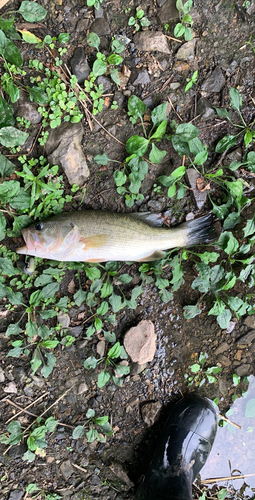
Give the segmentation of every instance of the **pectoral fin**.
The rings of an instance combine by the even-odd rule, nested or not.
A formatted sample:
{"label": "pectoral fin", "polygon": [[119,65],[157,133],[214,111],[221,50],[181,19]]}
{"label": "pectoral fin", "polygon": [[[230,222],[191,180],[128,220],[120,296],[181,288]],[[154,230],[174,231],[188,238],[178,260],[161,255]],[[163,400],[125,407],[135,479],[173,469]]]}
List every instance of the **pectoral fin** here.
{"label": "pectoral fin", "polygon": [[147,256],[141,259],[139,259],[139,262],[147,262],[159,260],[165,257],[166,255],[167,254],[163,251],[155,251],[154,253],[149,256]]}
{"label": "pectoral fin", "polygon": [[95,235],[87,237],[80,236],[79,242],[83,243],[84,245],[84,250],[86,250],[94,248],[98,248],[102,247],[107,244],[108,239],[108,235],[106,234],[98,234],[100,235]]}

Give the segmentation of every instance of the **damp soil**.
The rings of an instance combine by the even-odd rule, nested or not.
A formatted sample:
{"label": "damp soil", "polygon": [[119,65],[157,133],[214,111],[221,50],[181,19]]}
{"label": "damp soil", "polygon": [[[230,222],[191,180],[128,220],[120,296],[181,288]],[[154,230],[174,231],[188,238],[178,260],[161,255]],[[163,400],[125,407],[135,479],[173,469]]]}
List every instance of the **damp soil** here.
{"label": "damp soil", "polygon": [[[6,453],[6,446],[1,445],[1,483],[0,500],[18,500],[31,497],[26,491],[27,484],[34,483],[38,486],[38,498],[54,492],[67,500],[100,499],[131,500],[154,451],[157,440],[172,403],[192,391],[212,399],[219,397],[219,410],[222,415],[231,407],[234,395],[240,396],[248,388],[244,381],[236,389],[233,385],[232,373],[238,373],[242,378],[254,374],[255,346],[252,341],[245,343],[240,340],[255,329],[254,317],[233,319],[229,330],[222,330],[214,317],[207,314],[209,304],[205,304],[202,313],[191,320],[183,320],[183,305],[196,303],[198,294],[189,287],[194,278],[194,269],[188,261],[185,265],[185,283],[167,304],[162,303],[154,284],[145,285],[143,294],[139,297],[137,309],[120,311],[113,326],[117,339],[122,341],[126,330],[145,318],[154,322],[157,339],[157,347],[154,359],[140,372],[134,365],[121,388],[110,382],[102,390],[97,387],[97,371],[88,372],[83,366],[84,359],[96,353],[97,337],[87,340],[85,320],[91,315],[84,305],[79,308],[75,306],[68,312],[76,341],[72,346],[53,350],[58,360],[53,371],[46,380],[38,373],[32,375],[28,357],[14,358],[6,357],[9,349],[5,333],[8,324],[15,322],[21,313],[18,308],[1,317],[1,367],[4,374],[3,389],[12,382],[16,388],[16,393],[1,394],[1,431],[5,431],[7,422],[18,417],[19,407],[24,408],[34,401],[28,413],[20,413],[19,418],[24,428],[45,411],[45,417],[52,416],[61,423],[49,437],[45,455],[28,464],[21,458],[26,450],[24,443],[11,447]],[[193,58],[180,64],[175,57],[181,44],[168,37],[169,55],[158,52],[138,52],[132,42],[134,33],[127,20],[135,12],[136,2],[116,1],[102,3],[101,12],[109,27],[109,34],[99,33],[103,47],[107,54],[112,36],[119,34],[129,37],[131,41],[125,52],[125,63],[134,76],[125,88],[118,89],[112,82],[108,95],[120,103],[117,111],[105,107],[97,117],[104,129],[94,123],[92,132],[85,118],[83,147],[90,169],[90,178],[86,185],[86,194],[82,204],[82,208],[129,211],[116,191],[113,175],[115,167],[114,162],[103,168],[94,163],[94,155],[106,153],[111,159],[122,161],[125,154],[124,144],[131,135],[140,131],[139,126],[133,126],[127,118],[127,99],[133,94],[148,102],[149,109],[167,100],[171,103],[170,120],[192,121],[199,128],[201,140],[207,144],[213,161],[213,145],[232,129],[213,112],[209,117],[196,111],[199,98],[206,97],[214,107],[229,106],[229,87],[237,87],[242,94],[244,115],[251,121],[254,117],[254,49],[246,43],[254,33],[255,7],[252,2],[197,0],[192,11],[193,27],[196,44]],[[198,498],[203,488],[203,480],[209,477],[230,476],[233,471],[239,474],[252,474],[255,456],[254,426],[240,409],[229,418],[244,427],[238,437],[239,429],[228,424],[218,431],[219,439],[194,489],[194,498]],[[68,50],[63,59],[67,66],[77,45],[85,48],[89,64],[93,64],[94,52],[85,43],[96,14],[83,0],[41,0],[41,4],[49,11],[46,19],[36,32],[38,36],[57,35],[61,32],[69,32]],[[170,212],[170,222],[174,225],[183,221],[191,211],[195,216],[211,209],[208,199],[200,213],[191,192],[176,203],[170,203],[164,188],[159,194],[152,189],[160,173],[168,174],[179,165],[179,159],[168,141],[163,141],[162,146],[168,152],[162,163],[151,168],[142,186],[144,201],[133,206],[132,211]],[[72,428],[84,422],[88,408],[93,408],[98,415],[108,415],[115,434],[105,443],[87,443],[86,438],[72,440]],[[198,388],[194,383],[190,388],[185,381],[185,374],[191,375],[190,366],[198,361],[200,352],[208,353],[208,366],[219,366],[223,369],[217,376],[217,383],[209,384],[207,380]],[[254,498],[255,475],[238,481],[226,480],[213,487],[210,494],[215,498],[218,486],[224,486],[234,493],[229,498]],[[145,1],[140,4],[151,22],[150,31],[162,31],[171,38],[176,20],[169,21],[167,32],[159,17],[164,2],[158,0],[153,2]],[[220,91],[203,93],[202,84],[216,67],[221,68],[225,81]],[[22,52],[25,63],[32,57],[50,63],[49,54],[23,43]],[[149,403],[158,403],[161,410],[159,420],[152,416],[153,425],[149,428],[143,418],[143,407],[156,408]],[[184,92],[186,80],[196,69],[200,70],[198,84],[188,93]],[[59,291],[64,295],[70,282],[76,279],[73,271],[67,271]],[[148,71],[149,82],[134,85],[136,72]],[[138,265],[123,264],[122,272],[138,276]],[[245,402],[255,399],[253,379]],[[20,2],[10,1],[7,9],[18,7]],[[253,212],[252,205],[243,217],[249,218]],[[234,290],[237,295],[246,291],[243,286]],[[80,202],[78,198],[70,208],[75,210]],[[212,197],[218,197],[217,189],[212,187]],[[170,277],[170,271],[166,270],[165,277]],[[85,382],[87,390],[80,390]]]}

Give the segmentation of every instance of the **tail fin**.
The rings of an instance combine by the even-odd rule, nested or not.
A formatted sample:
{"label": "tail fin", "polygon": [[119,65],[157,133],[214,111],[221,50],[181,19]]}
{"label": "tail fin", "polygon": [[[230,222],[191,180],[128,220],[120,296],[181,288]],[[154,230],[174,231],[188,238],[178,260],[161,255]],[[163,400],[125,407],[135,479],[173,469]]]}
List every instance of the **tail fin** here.
{"label": "tail fin", "polygon": [[192,220],[182,224],[182,229],[186,230],[187,246],[193,246],[210,242],[216,238],[217,234],[213,226],[212,221],[213,223],[213,218],[212,213],[204,216],[197,219]]}

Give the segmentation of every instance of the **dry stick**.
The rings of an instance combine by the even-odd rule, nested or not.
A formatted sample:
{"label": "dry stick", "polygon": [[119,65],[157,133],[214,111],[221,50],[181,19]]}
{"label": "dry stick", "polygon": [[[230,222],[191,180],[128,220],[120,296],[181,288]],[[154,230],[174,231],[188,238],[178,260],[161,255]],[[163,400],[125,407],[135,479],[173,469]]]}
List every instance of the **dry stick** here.
{"label": "dry stick", "polygon": [[232,425],[241,430],[242,428],[241,426],[233,422],[224,416],[220,415],[222,414],[217,414],[218,417],[223,420],[227,422]]}
{"label": "dry stick", "polygon": [[175,109],[169,96],[167,96],[169,102],[172,108],[176,114],[178,118],[179,118],[181,122],[183,121],[181,117]]}
{"label": "dry stick", "polygon": [[179,43],[182,43],[182,41],[178,39],[171,37],[167,35],[165,35],[165,37],[171,40],[175,41]]}
{"label": "dry stick", "polygon": [[72,466],[80,470],[85,473],[87,472],[87,470],[79,466],[74,463],[71,463]]}
{"label": "dry stick", "polygon": [[224,481],[236,479],[243,479],[247,477],[250,477],[255,476],[255,473],[250,473],[252,474],[243,474],[231,476],[222,477],[216,478],[212,478],[205,480],[201,481],[201,483],[206,484],[212,484],[212,483]]}
{"label": "dry stick", "polygon": [[[29,409],[27,408],[29,408],[35,404],[46,395],[49,393],[48,391],[44,393],[34,401],[28,405],[25,409],[23,409],[20,411],[15,415],[10,418],[6,423],[7,424],[19,415],[24,412],[29,413],[27,410]],[[11,404],[13,404],[12,402]]]}

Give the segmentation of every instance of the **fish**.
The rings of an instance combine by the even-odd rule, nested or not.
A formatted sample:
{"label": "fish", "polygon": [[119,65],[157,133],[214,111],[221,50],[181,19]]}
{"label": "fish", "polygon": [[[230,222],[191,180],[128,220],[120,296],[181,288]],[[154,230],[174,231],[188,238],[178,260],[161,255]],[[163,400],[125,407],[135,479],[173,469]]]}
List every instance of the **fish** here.
{"label": "fish", "polygon": [[61,261],[88,262],[124,261],[148,262],[161,259],[167,255],[165,251],[177,247],[183,247],[192,246],[212,241],[215,237],[211,214],[200,217],[171,228],[164,228],[160,227],[165,218],[157,214],[145,213],[130,213],[126,214],[93,210],[81,210],[62,213],[40,222],[37,222],[22,230],[22,235],[26,245],[17,249],[16,253]]}

